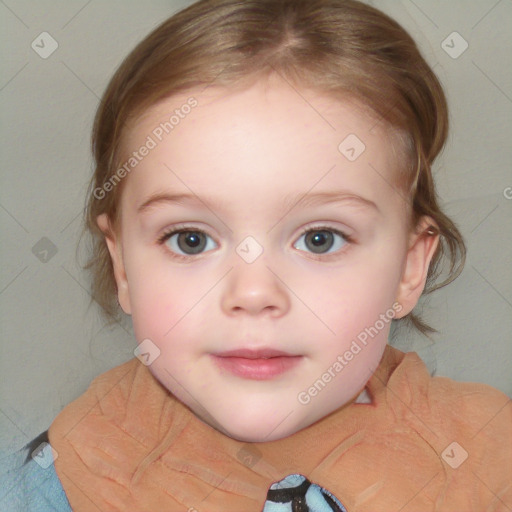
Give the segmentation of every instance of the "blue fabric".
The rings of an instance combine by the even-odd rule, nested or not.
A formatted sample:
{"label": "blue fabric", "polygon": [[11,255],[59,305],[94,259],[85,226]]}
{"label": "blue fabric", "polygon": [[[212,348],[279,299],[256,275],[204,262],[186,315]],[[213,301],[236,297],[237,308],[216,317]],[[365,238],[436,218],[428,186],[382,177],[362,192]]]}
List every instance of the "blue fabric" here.
{"label": "blue fabric", "polygon": [[299,474],[293,474],[286,477],[280,481],[271,485],[268,491],[264,507],[262,512],[291,512],[295,511],[306,512],[347,512],[345,507],[342,504],[332,493],[316,484],[311,483],[307,478]]}
{"label": "blue fabric", "polygon": [[[34,441],[16,452],[7,454],[3,453],[0,460],[0,511],[5,512],[72,512],[68,501],[54,467],[51,446],[43,440],[34,449]],[[39,436],[35,441],[42,438]]]}

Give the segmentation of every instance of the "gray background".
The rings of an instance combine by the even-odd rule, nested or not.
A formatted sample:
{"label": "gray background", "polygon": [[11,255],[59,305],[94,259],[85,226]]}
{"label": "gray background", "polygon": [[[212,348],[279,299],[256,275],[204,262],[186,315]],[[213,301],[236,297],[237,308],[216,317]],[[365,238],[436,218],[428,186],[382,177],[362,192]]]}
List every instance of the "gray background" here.
{"label": "gray background", "polygon": [[[97,375],[133,357],[135,345],[129,322],[106,328],[96,307],[88,308],[88,277],[80,268],[75,255],[86,188],[92,169],[89,147],[90,126],[101,94],[115,69],[133,46],[161,21],[191,2],[183,0],[123,1],[48,1],[0,0],[2,51],[2,72],[0,80],[0,102],[2,113],[2,184],[0,196],[0,219],[3,241],[0,274],[0,295],[2,321],[0,431],[9,447],[21,446],[45,429],[64,406],[85,391],[90,381]],[[512,395],[512,274],[511,270],[512,154],[511,144],[512,76],[510,62],[512,34],[512,2],[508,0],[455,1],[419,0],[369,2],[390,14],[411,32],[446,88],[451,114],[451,133],[448,146],[437,163],[436,178],[445,209],[459,225],[468,244],[468,258],[465,271],[455,283],[431,296],[423,311],[428,321],[440,331],[432,340],[400,331],[392,344],[405,351],[417,351],[433,372],[459,380],[485,382]],[[59,43],[56,51],[44,60],[30,45],[46,31]],[[470,46],[455,59],[441,47],[444,40],[456,30]],[[458,36],[446,39],[453,54],[462,48]]]}

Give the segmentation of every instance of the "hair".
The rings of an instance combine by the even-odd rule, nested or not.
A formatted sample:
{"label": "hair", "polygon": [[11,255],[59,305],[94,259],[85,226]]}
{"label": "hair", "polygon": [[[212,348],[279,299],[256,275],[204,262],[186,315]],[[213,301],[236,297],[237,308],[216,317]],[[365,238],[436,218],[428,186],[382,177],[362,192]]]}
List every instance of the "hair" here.
{"label": "hair", "polygon": [[[420,53],[413,39],[398,23],[377,9],[354,0],[201,0],[179,12],[161,24],[133,49],[114,74],[104,93],[95,117],[92,138],[95,171],[89,186],[84,231],[91,234],[92,255],[85,267],[91,271],[92,298],[100,304],[107,319],[113,321],[119,319],[120,310],[112,263],[104,237],[97,224],[99,214],[107,214],[115,233],[119,228],[120,200],[125,179],[100,199],[92,192],[110,181],[122,163],[123,139],[136,119],[156,103],[178,93],[210,85],[234,88],[250,84],[273,73],[298,86],[310,88],[335,99],[350,99],[370,110],[374,116],[393,132],[403,160],[399,183],[410,204],[409,228],[416,229],[422,216],[429,216],[436,222],[422,236],[440,236],[440,241],[429,268],[424,294],[446,285],[459,275],[464,265],[466,249],[457,226],[441,211],[432,174],[432,164],[445,144],[448,130],[448,111],[444,92],[437,78]],[[424,334],[435,331],[411,311],[404,319]],[[448,266],[443,282],[437,282]]]}

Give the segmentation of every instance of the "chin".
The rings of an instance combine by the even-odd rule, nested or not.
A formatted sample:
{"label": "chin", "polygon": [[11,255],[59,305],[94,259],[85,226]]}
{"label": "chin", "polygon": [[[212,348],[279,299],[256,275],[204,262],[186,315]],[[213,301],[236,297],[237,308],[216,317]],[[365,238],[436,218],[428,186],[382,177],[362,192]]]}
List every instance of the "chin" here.
{"label": "chin", "polygon": [[260,428],[262,427],[252,426],[251,427],[247,427],[240,430],[238,429],[224,429],[224,433],[235,440],[248,443],[259,443],[275,441],[292,435],[295,431],[292,429],[287,429],[287,431],[280,430],[272,432],[269,436],[269,430]]}
{"label": "chin", "polygon": [[266,415],[263,418],[261,413],[250,416],[244,415],[237,417],[231,417],[220,422],[210,423],[210,426],[230,437],[241,442],[254,443],[270,442],[282,439],[294,434],[306,426],[307,424],[297,424],[297,418],[292,414],[285,418],[277,419],[277,415]]}

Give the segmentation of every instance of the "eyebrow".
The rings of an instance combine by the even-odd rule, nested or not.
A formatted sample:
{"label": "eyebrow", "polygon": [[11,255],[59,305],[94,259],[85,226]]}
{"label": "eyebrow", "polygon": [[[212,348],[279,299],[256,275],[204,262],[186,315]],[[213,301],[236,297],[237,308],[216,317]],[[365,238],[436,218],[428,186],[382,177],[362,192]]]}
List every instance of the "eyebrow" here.
{"label": "eyebrow", "polygon": [[338,203],[346,203],[351,205],[380,211],[377,205],[372,201],[363,197],[348,191],[343,191],[335,191],[311,193],[307,193],[302,196],[285,196],[283,199],[284,208],[287,210],[291,210],[297,206],[304,207],[312,207],[325,204]]}
{"label": "eyebrow", "polygon": [[[298,206],[303,207],[311,207],[334,203],[344,203],[358,207],[380,211],[377,205],[372,201],[351,192],[345,191],[332,191],[328,192],[307,193],[297,196],[287,195],[282,199],[283,210],[288,212]],[[213,198],[205,197],[202,200],[198,195],[185,193],[177,194],[172,194],[159,192],[151,195],[137,209],[137,213],[143,213],[160,204],[172,203],[179,204],[189,203],[202,204],[205,208],[210,209],[210,205],[214,205],[220,209],[224,209],[226,205],[226,201],[218,201]]]}
{"label": "eyebrow", "polygon": [[[196,195],[183,193],[179,194],[172,194],[159,192],[152,195],[137,208],[137,213],[143,213],[153,207],[163,203],[179,204],[190,203],[202,204],[209,209],[208,203],[213,204],[219,204],[207,197],[204,201]],[[220,203],[221,207],[225,203]]]}

